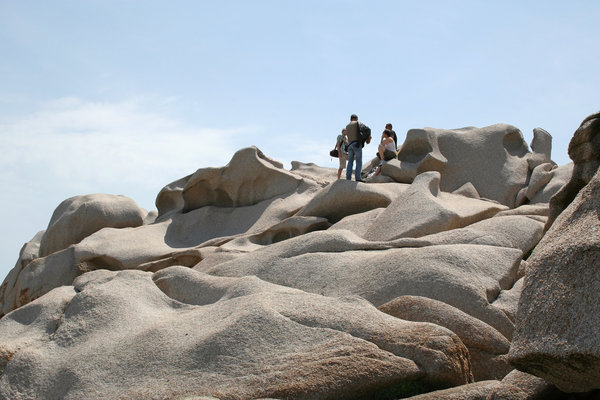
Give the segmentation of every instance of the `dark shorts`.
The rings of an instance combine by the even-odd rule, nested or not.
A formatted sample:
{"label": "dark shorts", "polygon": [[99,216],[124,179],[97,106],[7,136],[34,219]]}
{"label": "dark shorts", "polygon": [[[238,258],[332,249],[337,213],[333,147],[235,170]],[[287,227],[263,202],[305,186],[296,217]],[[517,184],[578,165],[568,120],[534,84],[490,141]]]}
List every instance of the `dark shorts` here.
{"label": "dark shorts", "polygon": [[384,152],[384,160],[387,161],[391,160],[392,159],[396,158],[396,153],[390,150],[386,149]]}

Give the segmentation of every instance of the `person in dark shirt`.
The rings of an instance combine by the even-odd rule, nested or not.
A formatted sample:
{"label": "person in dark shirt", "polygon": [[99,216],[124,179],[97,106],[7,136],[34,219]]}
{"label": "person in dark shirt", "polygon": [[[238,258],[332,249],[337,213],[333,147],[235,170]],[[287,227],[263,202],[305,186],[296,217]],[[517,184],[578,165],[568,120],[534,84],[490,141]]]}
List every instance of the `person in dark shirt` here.
{"label": "person in dark shirt", "polygon": [[[348,161],[346,169],[346,179],[351,181],[352,176],[354,161],[356,161],[355,176],[357,182],[365,182],[361,179],[362,165],[362,154],[363,140],[361,135],[361,131],[368,129],[370,133],[370,129],[363,124],[359,122],[356,114],[352,114],[350,118],[350,122],[346,127],[346,131],[349,143],[348,148]],[[366,140],[366,144],[370,143],[371,138],[370,135]]]}

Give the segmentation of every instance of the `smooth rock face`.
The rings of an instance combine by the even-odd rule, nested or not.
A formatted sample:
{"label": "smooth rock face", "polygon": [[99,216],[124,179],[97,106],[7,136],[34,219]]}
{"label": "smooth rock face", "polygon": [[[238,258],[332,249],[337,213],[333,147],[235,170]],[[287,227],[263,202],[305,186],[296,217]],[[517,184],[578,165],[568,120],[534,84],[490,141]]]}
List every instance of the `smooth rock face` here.
{"label": "smooth rock face", "polygon": [[90,195],[76,196],[64,201],[57,207],[41,240],[39,255],[44,257],[78,242],[103,228],[110,227],[116,228],[133,227],[142,225],[147,212],[140,208],[133,200],[126,197],[104,194],[94,194]]}
{"label": "smooth rock face", "polygon": [[497,201],[509,207],[514,207],[517,193],[526,185],[529,168],[527,158],[531,155],[520,131],[513,126],[500,124],[482,128],[471,127],[454,130],[446,130],[430,128],[409,131],[398,157],[401,170],[416,171],[412,173],[395,173],[390,175],[401,182],[410,182],[417,174],[427,171],[438,171],[441,175],[440,189],[450,193],[470,182],[480,196]]}
{"label": "smooth rock face", "polygon": [[469,350],[473,374],[476,380],[502,379],[512,369],[505,356],[511,343],[498,331],[481,321],[445,303],[425,297],[413,296],[401,296],[378,307],[383,312],[404,320],[422,322],[428,322],[448,328],[456,334]]}
{"label": "smooth rock face", "polygon": [[597,194],[600,190],[600,176],[598,172],[557,219],[535,249],[528,261],[528,271],[525,278],[517,315],[517,328],[509,355],[512,363],[519,369],[541,377],[566,392],[583,392],[600,388],[600,337],[597,333],[600,328],[600,309],[597,296],[600,291],[600,271],[597,267],[600,262],[600,222],[598,215],[600,204]]}
{"label": "smooth rock face", "polygon": [[0,287],[0,399],[124,399],[243,399],[276,398],[310,399],[399,398],[456,385],[447,398],[475,398],[494,392],[499,380],[471,383],[475,379],[501,379],[509,370],[506,351],[513,335],[517,302],[529,264],[522,259],[538,244],[549,215],[547,197],[559,188],[566,170],[550,167],[551,136],[538,130],[530,154],[517,128],[501,125],[480,129],[472,128],[450,131],[430,129],[410,131],[402,158],[383,165],[382,175],[366,184],[336,179],[336,170],[293,161],[290,172],[255,148],[239,150],[225,168],[203,168],[164,187],[156,198],[157,212],[143,213],[134,226],[107,226],[40,252],[42,237],[61,237],[64,231],[42,232],[24,247],[14,269]]}
{"label": "smooth rock face", "polygon": [[98,271],[83,275],[75,281],[74,287],[62,287],[6,316],[0,322],[1,352],[3,359],[0,398],[69,399],[92,398],[181,398],[204,393],[219,398],[308,398],[370,396],[384,387],[418,382],[430,387],[463,384],[470,380],[466,351],[456,336],[437,325],[402,321],[379,312],[367,302],[358,298],[334,299],[268,284],[252,277],[235,279],[211,277],[183,267],[173,267],[157,274],[135,271],[112,272]]}
{"label": "smooth rock face", "polygon": [[366,184],[354,181],[338,180],[326,187],[316,194],[310,202],[300,210],[297,215],[302,216],[309,216],[324,217],[334,223],[348,216],[361,213],[372,210],[376,208],[385,208],[401,193],[408,189],[408,185],[404,185],[395,183],[389,184]]}
{"label": "smooth rock face", "polygon": [[516,370],[515,369],[502,379],[500,386],[492,391],[488,398],[490,400],[520,400],[525,399],[538,400],[562,400],[570,397],[539,377]]}
{"label": "smooth rock face", "polygon": [[507,207],[492,203],[441,192],[439,187],[441,175],[437,172],[426,172],[419,175],[406,191],[394,199],[392,203],[381,213],[377,217],[365,233],[363,237],[373,240],[392,240],[404,237],[417,237],[463,227],[473,223],[492,216]]}
{"label": "smooth rock face", "polygon": [[[182,185],[193,180],[190,176],[169,185],[159,193],[157,201],[164,213],[154,223],[143,225],[142,213],[138,213],[137,228],[105,228],[92,232],[67,249],[40,258],[26,266],[20,266],[3,284],[0,293],[0,316],[46,293],[54,287],[71,283],[74,278],[84,272],[99,269],[121,270],[130,269],[156,270],[174,265],[194,266],[203,258],[192,250],[197,247],[209,245],[212,239],[220,245],[244,235],[255,244],[265,245],[317,229],[326,229],[330,224],[323,220],[296,219],[282,223],[308,203],[321,187],[317,182],[295,176],[280,169],[279,165],[265,157],[254,147],[236,153],[231,164],[238,165],[237,169],[247,169],[241,162],[248,159],[248,154],[255,154],[255,167],[261,176],[274,176],[274,186],[281,179],[294,183],[292,190],[244,207],[205,206],[183,213],[185,205]],[[73,231],[80,231],[78,224],[116,205],[135,203],[120,196],[93,195],[77,197],[64,202],[55,212],[50,226],[55,227],[52,232],[46,231],[42,240],[52,241],[58,238],[73,236],[58,229],[69,221],[76,226]],[[128,209],[123,205],[124,210],[141,210],[136,206]],[[188,195],[188,201],[192,201],[193,189]],[[108,216],[103,225],[109,226]],[[195,179],[203,174],[198,172]]]}
{"label": "smooth rock face", "polygon": [[224,207],[238,207],[254,205],[264,200],[283,195],[296,190],[303,180],[299,177],[283,169],[282,164],[267,157],[257,148],[253,147],[240,150],[235,154],[227,166],[220,168],[208,168],[200,169],[189,178],[182,192],[184,213],[204,206],[213,205]]}
{"label": "smooth rock face", "polygon": [[528,159],[529,167],[532,170],[538,166],[542,164],[548,163],[552,163],[551,159],[552,143],[552,136],[548,132],[541,128],[536,128],[532,131],[534,135],[531,144],[531,149],[533,153]]}
{"label": "smooth rock face", "polygon": [[584,186],[588,184],[600,166],[600,111],[587,117],[576,131],[569,144],[569,155],[574,163],[571,179],[555,194],[550,203],[550,214],[546,229],[548,229],[561,212],[566,209]]}
{"label": "smooth rock face", "polygon": [[20,252],[19,257],[13,269],[9,273],[0,287],[0,317],[15,308],[16,308],[16,292],[14,288],[21,272],[30,262],[39,257],[39,250],[41,238],[46,231],[41,231],[36,234],[32,240],[24,244]]}
{"label": "smooth rock face", "polygon": [[428,297],[447,303],[491,325],[508,338],[512,335],[512,322],[502,311],[490,305],[490,301],[496,298],[502,289],[508,289],[516,279],[516,275],[522,254],[521,250],[492,246],[466,245],[448,245],[413,248],[391,248],[390,243],[365,241],[347,231],[338,230],[330,232],[315,232],[275,244],[223,263],[204,268],[202,261],[194,268],[212,275],[238,277],[252,275],[269,282],[327,296],[359,295],[377,306],[403,295],[412,295]]}
{"label": "smooth rock face", "polygon": [[409,397],[412,400],[485,400],[496,390],[500,387],[501,383],[495,380],[486,380],[454,388],[435,391],[425,394]]}

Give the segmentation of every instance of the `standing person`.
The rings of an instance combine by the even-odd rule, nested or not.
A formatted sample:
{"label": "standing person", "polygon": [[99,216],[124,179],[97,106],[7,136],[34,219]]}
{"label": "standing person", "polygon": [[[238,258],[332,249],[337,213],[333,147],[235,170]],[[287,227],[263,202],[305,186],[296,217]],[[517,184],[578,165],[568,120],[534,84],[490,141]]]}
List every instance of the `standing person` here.
{"label": "standing person", "polygon": [[[359,182],[365,182],[361,179],[362,165],[362,158],[363,136],[361,135],[361,131],[371,131],[367,126],[359,122],[357,115],[352,114],[350,118],[350,122],[346,127],[346,131],[349,143],[348,150],[348,161],[346,171],[346,180],[352,180],[353,164],[356,159],[355,179]],[[371,138],[370,134],[366,140],[366,143],[370,143]]]}
{"label": "standing person", "polygon": [[338,150],[339,160],[339,166],[338,170],[337,179],[340,179],[342,171],[346,166],[348,158],[348,139],[346,133],[346,129],[343,129],[340,135],[338,135],[336,143],[336,149]]}

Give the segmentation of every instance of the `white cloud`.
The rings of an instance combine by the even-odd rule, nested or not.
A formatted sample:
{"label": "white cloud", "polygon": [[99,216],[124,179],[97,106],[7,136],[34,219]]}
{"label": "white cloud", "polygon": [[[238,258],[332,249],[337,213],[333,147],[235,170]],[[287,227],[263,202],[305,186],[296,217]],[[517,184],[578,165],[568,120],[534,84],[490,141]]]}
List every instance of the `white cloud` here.
{"label": "white cloud", "polygon": [[[1,179],[4,185],[18,184],[22,178],[46,188],[90,187],[106,187],[112,184],[119,188],[125,184],[143,187],[167,184],[171,180],[190,173],[201,167],[211,165],[221,165],[227,162],[235,150],[228,143],[228,136],[244,130],[244,126],[219,129],[204,129],[192,128],[155,112],[146,110],[154,105],[145,103],[139,99],[116,103],[94,103],[75,98],[64,98],[46,104],[37,111],[12,121],[0,121],[0,148],[5,149],[0,164],[2,171]],[[12,183],[5,180],[17,180]]]}
{"label": "white cloud", "polygon": [[209,129],[190,127],[156,110],[174,99],[136,99],[115,103],[98,103],[75,98],[63,98],[45,104],[30,114],[18,116],[0,116],[0,184],[3,189],[0,193],[0,215],[4,228],[0,234],[0,278],[6,274],[18,256],[18,249],[37,232],[45,228],[55,207],[63,200],[74,195],[101,192],[128,195],[146,209],[153,209],[155,196],[163,186],[203,167],[225,165],[237,149],[231,138],[247,132],[255,132],[257,128],[244,126]]}
{"label": "white cloud", "polygon": [[333,145],[333,138],[323,138],[316,141],[303,133],[279,132],[269,135],[263,127],[255,125],[233,126],[211,129],[190,126],[169,116],[166,110],[177,98],[135,98],[114,103],[88,101],[77,98],[62,98],[37,106],[31,103],[26,106],[38,108],[28,114],[0,116],[0,184],[3,189],[0,193],[0,215],[4,228],[0,234],[0,277],[5,276],[18,256],[19,248],[37,232],[45,228],[55,207],[63,200],[74,195],[102,192],[129,196],[146,209],[154,209],[154,200],[161,188],[171,182],[205,167],[219,167],[227,164],[235,152],[245,146],[256,145],[268,156],[283,162],[288,169],[291,161],[315,162],[324,166],[337,167],[337,160],[330,161],[327,153]]}

